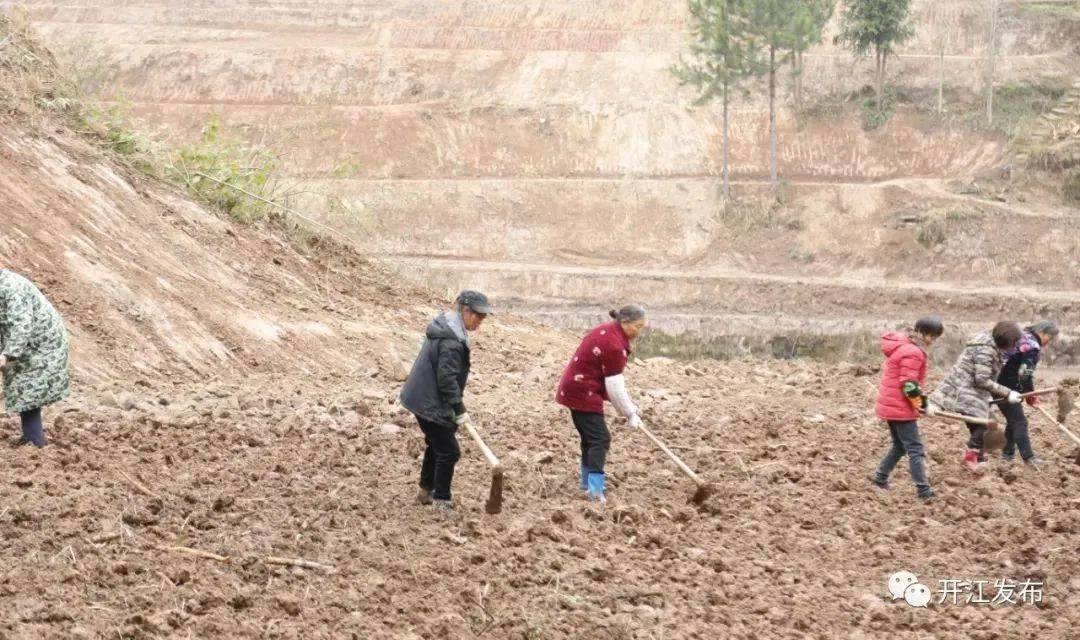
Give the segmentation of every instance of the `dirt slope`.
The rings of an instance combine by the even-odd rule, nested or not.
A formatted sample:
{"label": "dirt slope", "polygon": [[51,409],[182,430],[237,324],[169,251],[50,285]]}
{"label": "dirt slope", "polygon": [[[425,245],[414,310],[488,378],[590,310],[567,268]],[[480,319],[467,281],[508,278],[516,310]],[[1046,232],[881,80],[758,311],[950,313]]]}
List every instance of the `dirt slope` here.
{"label": "dirt slope", "polygon": [[331,247],[313,256],[300,255],[283,237],[240,229],[187,201],[172,189],[136,177],[63,129],[46,134],[9,122],[0,131],[0,186],[7,202],[0,238],[4,265],[27,274],[40,284],[70,322],[76,350],[77,373],[91,383],[125,375],[230,375],[281,368],[298,371],[317,363],[352,370],[368,357],[371,345],[403,336],[390,328],[393,318],[423,316],[416,309],[433,303],[415,287],[400,283],[352,252]]}

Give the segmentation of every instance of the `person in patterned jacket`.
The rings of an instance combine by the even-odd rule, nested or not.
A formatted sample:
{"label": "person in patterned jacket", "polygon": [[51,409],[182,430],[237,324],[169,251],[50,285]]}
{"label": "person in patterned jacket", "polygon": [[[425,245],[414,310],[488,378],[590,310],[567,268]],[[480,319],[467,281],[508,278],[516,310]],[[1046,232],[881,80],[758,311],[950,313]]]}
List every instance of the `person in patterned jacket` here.
{"label": "person in patterned jacket", "polygon": [[[1045,320],[1036,323],[1024,330],[1020,341],[1015,348],[1003,354],[1004,362],[997,382],[1008,388],[1024,394],[1035,390],[1034,372],[1040,360],[1042,352],[1053,344],[1060,332],[1058,327],[1054,322]],[[1006,442],[1001,458],[1007,462],[1013,461],[1017,448],[1024,462],[1034,466],[1045,464],[1045,460],[1037,456],[1032,447],[1028,431],[1028,421],[1022,405],[1001,403],[999,409],[1006,419]],[[1036,406],[1040,399],[1036,396],[1030,396],[1025,399],[1030,406]]]}
{"label": "person in patterned jacket", "polygon": [[7,270],[0,269],[0,369],[3,373],[5,407],[7,412],[20,414],[23,435],[14,444],[43,447],[45,443],[42,415],[42,408],[60,401],[70,394],[69,347],[66,332],[60,315],[37,287],[24,277]]}
{"label": "person in patterned jacket", "polygon": [[597,326],[585,336],[565,370],[556,391],[556,402],[570,409],[572,421],[579,434],[581,448],[580,485],[589,499],[605,502],[605,479],[604,468],[611,438],[604,416],[604,401],[609,400],[628,421],[629,426],[636,428],[643,424],[638,412],[627,391],[623,373],[631,351],[630,344],[646,326],[646,315],[643,306],[634,304],[609,312],[613,321]]}
{"label": "person in patterned jacket", "polygon": [[[1019,393],[997,382],[998,376],[1002,368],[1002,354],[1014,348],[1021,338],[1021,329],[1015,322],[1001,321],[994,326],[991,332],[978,334],[970,339],[948,375],[943,379],[929,398],[930,403],[945,410],[984,419],[989,417],[990,403],[994,397],[1002,398],[1010,404],[1019,404],[1022,400]],[[972,472],[982,471],[987,459],[982,441],[988,427],[968,422],[969,437],[963,459],[963,465]]]}

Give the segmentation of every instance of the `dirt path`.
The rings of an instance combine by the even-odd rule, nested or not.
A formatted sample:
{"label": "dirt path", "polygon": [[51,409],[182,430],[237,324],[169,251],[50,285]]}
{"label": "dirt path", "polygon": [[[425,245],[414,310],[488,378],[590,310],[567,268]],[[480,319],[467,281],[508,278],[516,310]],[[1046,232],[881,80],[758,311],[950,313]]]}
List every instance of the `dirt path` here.
{"label": "dirt path", "polygon": [[843,288],[889,292],[930,292],[941,295],[982,296],[1054,303],[1080,303],[1080,292],[1072,290],[1057,290],[1017,286],[985,286],[946,282],[889,280],[866,275],[806,276],[753,272],[727,268],[700,269],[696,270],[658,269],[616,266],[579,266],[532,263],[494,262],[412,254],[387,254],[378,257],[391,263],[422,264],[425,269],[435,270],[454,269],[472,271],[494,271],[523,274],[558,274],[585,278],[594,277],[629,279],[660,279],[674,282],[715,280],[754,283],[772,283],[819,288]]}

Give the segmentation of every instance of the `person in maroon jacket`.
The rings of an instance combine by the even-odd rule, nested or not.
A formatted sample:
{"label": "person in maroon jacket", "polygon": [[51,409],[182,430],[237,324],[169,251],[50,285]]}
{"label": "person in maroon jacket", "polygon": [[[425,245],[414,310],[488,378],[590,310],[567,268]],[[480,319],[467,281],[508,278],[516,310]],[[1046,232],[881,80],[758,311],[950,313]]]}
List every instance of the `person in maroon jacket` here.
{"label": "person in maroon jacket", "polygon": [[635,304],[610,313],[613,321],[597,326],[585,336],[565,370],[556,392],[556,402],[570,409],[572,421],[580,436],[581,452],[581,488],[586,491],[589,499],[605,502],[605,483],[604,466],[611,439],[604,415],[604,401],[608,399],[628,421],[628,425],[635,428],[642,425],[642,421],[627,391],[623,373],[631,351],[630,343],[646,326],[645,308]]}
{"label": "person in maroon jacket", "polygon": [[910,473],[920,499],[927,502],[937,499],[927,479],[924,446],[919,435],[917,419],[921,410],[932,416],[936,411],[922,392],[928,369],[927,348],[945,332],[941,320],[935,317],[922,317],[916,324],[914,330],[886,333],[881,339],[881,349],[886,358],[875,409],[877,417],[888,423],[893,444],[881,462],[873,478],[874,484],[883,489],[888,489],[888,477],[904,455],[908,455]]}

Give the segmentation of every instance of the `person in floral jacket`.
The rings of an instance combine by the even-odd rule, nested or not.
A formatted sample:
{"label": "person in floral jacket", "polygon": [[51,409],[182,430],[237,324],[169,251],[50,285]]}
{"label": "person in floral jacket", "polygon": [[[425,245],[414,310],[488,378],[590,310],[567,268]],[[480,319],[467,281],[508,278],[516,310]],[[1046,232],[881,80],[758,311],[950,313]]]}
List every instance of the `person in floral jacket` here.
{"label": "person in floral jacket", "polygon": [[22,276],[7,270],[0,269],[0,369],[3,373],[5,407],[7,412],[20,414],[23,434],[14,444],[43,447],[45,442],[41,408],[62,401],[70,394],[69,347],[64,324],[58,312],[35,285]]}
{"label": "person in floral jacket", "polygon": [[598,325],[584,337],[566,368],[556,390],[555,402],[570,409],[572,421],[579,434],[581,447],[580,470],[580,485],[590,500],[606,502],[604,469],[611,438],[604,415],[604,401],[610,401],[626,419],[629,426],[635,429],[643,424],[637,408],[631,400],[626,387],[624,373],[631,350],[631,343],[647,326],[645,309],[639,305],[633,304],[608,313],[613,321]]}

